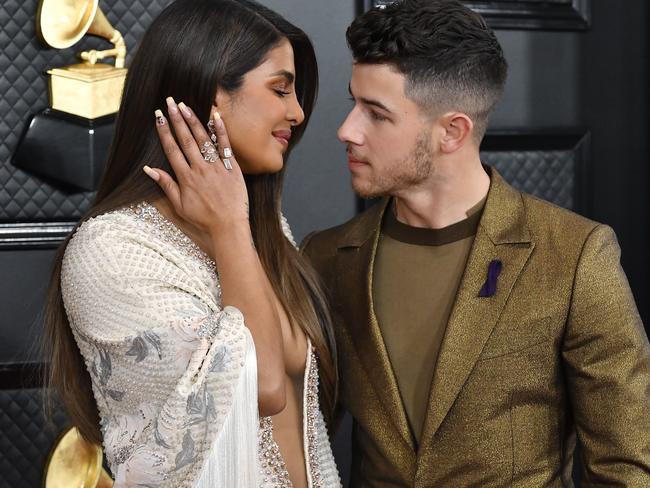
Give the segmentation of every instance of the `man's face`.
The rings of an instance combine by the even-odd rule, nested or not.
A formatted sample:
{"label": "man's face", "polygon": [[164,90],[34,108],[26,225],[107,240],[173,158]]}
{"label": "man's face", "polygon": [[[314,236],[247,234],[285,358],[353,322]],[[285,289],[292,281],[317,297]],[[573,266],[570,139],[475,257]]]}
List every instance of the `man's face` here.
{"label": "man's face", "polygon": [[386,195],[393,195],[417,186],[425,181],[431,173],[434,157],[432,146],[432,123],[422,116],[417,104],[405,96],[405,77],[388,65],[353,64],[350,91],[355,104],[338,132],[339,139],[347,144],[348,162],[354,192],[365,198]]}

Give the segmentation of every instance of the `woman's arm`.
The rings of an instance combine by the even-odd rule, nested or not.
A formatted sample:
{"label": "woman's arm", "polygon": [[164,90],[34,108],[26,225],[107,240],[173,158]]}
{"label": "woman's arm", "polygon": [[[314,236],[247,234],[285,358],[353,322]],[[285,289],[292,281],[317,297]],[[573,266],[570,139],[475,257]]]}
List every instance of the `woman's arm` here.
{"label": "woman's arm", "polygon": [[[234,157],[229,158],[233,170],[227,170],[220,159],[213,163],[205,162],[199,148],[211,139],[196,116],[184,105],[182,113],[173,100],[168,99],[168,110],[176,138],[163,115],[157,115],[157,128],[164,151],[174,171],[177,181],[161,169],[145,170],[159,184],[174,207],[176,213],[209,236],[221,283],[223,305],[231,305],[240,308],[255,343],[258,365],[259,413],[264,416],[273,415],[284,409],[286,401],[284,385],[285,373],[281,327],[276,305],[277,300],[254,247],[248,217],[248,197],[243,175]],[[216,116],[215,121],[221,158],[225,149],[230,147],[227,132],[220,118]]]}
{"label": "woman's arm", "polygon": [[[136,220],[108,215],[83,224],[68,245],[62,267],[62,294],[75,338],[84,357],[93,383],[93,390],[102,418],[103,441],[116,487],[137,486],[193,487],[211,450],[216,449],[220,459],[230,467],[225,471],[239,475],[255,473],[258,422],[256,399],[257,393],[256,362],[252,340],[241,313],[232,307],[220,308],[217,296],[203,278],[190,274],[198,265],[180,265],[173,256],[177,249],[163,239],[157,239],[148,226],[140,226]],[[231,456],[233,429],[237,430],[237,455]],[[237,466],[244,452],[249,454],[250,466]],[[217,486],[249,486],[229,483]]]}
{"label": "woman's arm", "polygon": [[259,411],[261,416],[275,415],[284,409],[286,402],[282,336],[277,311],[273,302],[276,298],[257,254],[252,244],[250,232],[243,230],[237,230],[230,233],[226,239],[221,238],[218,234],[211,238],[222,291],[222,304],[237,307],[242,313],[255,343],[258,368],[258,391]]}

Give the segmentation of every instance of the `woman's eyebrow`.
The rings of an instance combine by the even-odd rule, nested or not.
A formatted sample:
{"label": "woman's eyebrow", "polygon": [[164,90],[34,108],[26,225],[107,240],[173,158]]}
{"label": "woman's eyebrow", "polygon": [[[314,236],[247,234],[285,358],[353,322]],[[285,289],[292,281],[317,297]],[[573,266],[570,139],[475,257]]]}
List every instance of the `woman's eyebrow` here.
{"label": "woman's eyebrow", "polygon": [[269,77],[281,76],[286,78],[289,83],[293,83],[295,79],[295,75],[289,71],[285,70],[280,70],[276,72],[269,75]]}

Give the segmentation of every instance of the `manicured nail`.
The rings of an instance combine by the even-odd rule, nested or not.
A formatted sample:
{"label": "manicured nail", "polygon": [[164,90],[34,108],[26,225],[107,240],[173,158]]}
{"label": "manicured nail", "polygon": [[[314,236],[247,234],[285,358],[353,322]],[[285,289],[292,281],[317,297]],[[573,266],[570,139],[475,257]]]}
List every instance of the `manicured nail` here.
{"label": "manicured nail", "polygon": [[166,121],[164,116],[161,110],[157,109],[155,112],[156,121],[157,125],[162,126],[164,125]]}
{"label": "manicured nail", "polygon": [[178,113],[178,107],[172,97],[167,97],[166,101],[168,108],[169,113],[174,115]]}
{"label": "manicured nail", "polygon": [[192,115],[192,113],[190,109],[182,102],[181,101],[178,105],[179,108],[186,118],[190,118]]}
{"label": "manicured nail", "polygon": [[219,112],[215,111],[214,116],[215,126],[219,129],[223,129],[224,127],[223,121]]}
{"label": "manicured nail", "polygon": [[160,176],[158,173],[147,165],[143,166],[143,171],[150,177],[154,180],[157,181],[159,180]]}

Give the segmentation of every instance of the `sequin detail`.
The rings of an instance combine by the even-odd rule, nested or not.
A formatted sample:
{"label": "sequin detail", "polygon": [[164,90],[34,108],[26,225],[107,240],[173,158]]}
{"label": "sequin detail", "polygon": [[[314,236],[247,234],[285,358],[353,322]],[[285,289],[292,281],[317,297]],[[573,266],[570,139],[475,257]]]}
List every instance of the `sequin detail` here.
{"label": "sequin detail", "polygon": [[119,211],[133,214],[138,220],[150,223],[155,236],[171,244],[186,255],[198,260],[201,263],[200,270],[206,269],[216,273],[216,264],[199,246],[172,222],[160,213],[157,208],[147,202],[144,201],[140,203]]}
{"label": "sequin detail", "polygon": [[221,315],[218,316],[212,315],[205,320],[204,320],[197,331],[198,336],[211,342],[213,341],[217,334],[221,320]]}
{"label": "sequin detail", "polygon": [[[318,457],[318,416],[319,412],[318,379],[318,368],[316,355],[309,342],[309,352],[305,377],[305,403],[303,410],[305,416],[303,420],[306,438],[306,463],[308,468],[311,488],[321,488],[325,487]],[[292,484],[279,448],[273,437],[273,425],[271,417],[262,417],[260,421],[260,435],[259,439],[260,451],[260,460],[264,483],[270,483],[272,487],[284,488],[292,488]]]}
{"label": "sequin detail", "polygon": [[309,470],[311,475],[312,482],[311,486],[314,488],[323,488],[323,481],[318,456],[317,447],[317,439],[318,435],[317,428],[317,416],[319,412],[319,406],[318,387],[319,381],[317,359],[313,348],[310,348],[310,357],[308,363],[307,381],[305,386],[306,390],[305,420],[306,426],[307,450],[306,455],[308,459]]}
{"label": "sequin detail", "polygon": [[290,480],[286,465],[278,446],[273,437],[273,432],[272,421],[270,417],[260,417],[259,447],[259,452],[260,466],[263,478],[262,478],[264,486],[268,485],[279,488],[292,488],[292,484]]}

